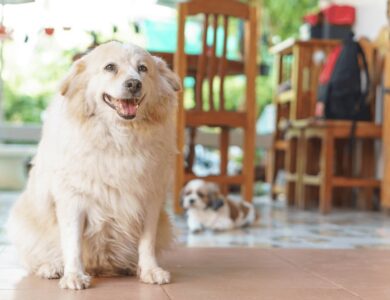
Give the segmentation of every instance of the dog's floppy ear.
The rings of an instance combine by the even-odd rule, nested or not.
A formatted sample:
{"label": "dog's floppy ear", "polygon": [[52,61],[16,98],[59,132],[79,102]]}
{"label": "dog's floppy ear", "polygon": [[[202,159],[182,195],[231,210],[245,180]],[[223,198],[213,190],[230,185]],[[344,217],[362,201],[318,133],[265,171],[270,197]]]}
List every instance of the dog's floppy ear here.
{"label": "dog's floppy ear", "polygon": [[83,121],[94,113],[95,105],[93,99],[88,99],[86,92],[88,80],[88,76],[86,70],[86,61],[82,57],[72,65],[71,69],[64,79],[61,83],[59,88],[60,94],[66,98],[69,102],[69,108],[73,116],[75,116],[79,119]]}
{"label": "dog's floppy ear", "polygon": [[221,207],[224,205],[224,201],[223,201],[222,197],[217,197],[219,198],[215,198],[212,202],[212,206],[211,204],[212,209],[216,211]]}
{"label": "dog's floppy ear", "polygon": [[79,59],[72,65],[71,69],[64,79],[61,83],[59,88],[61,95],[68,98],[72,98],[76,92],[82,88],[82,86],[83,82],[79,82],[82,77],[84,71],[85,71],[86,67],[85,63],[83,59]]}
{"label": "dog's floppy ear", "polygon": [[224,202],[223,197],[218,191],[211,189],[213,190],[209,190],[207,194],[208,200],[207,206],[211,208],[216,211],[217,210],[224,205]]}
{"label": "dog's floppy ear", "polygon": [[169,68],[164,60],[158,57],[153,56],[153,58],[156,64],[158,73],[165,79],[174,91],[181,91],[182,87],[181,81],[177,74],[176,74]]}

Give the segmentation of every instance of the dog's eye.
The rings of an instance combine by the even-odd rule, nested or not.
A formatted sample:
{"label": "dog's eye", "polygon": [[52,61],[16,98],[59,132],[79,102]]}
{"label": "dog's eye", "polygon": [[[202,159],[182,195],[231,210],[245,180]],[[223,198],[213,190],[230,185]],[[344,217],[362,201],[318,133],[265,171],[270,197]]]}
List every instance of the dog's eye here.
{"label": "dog's eye", "polygon": [[146,66],[144,65],[139,65],[138,68],[138,72],[147,72],[148,70]]}
{"label": "dog's eye", "polygon": [[202,198],[206,195],[205,194],[201,192],[197,192],[197,195],[201,198]]}
{"label": "dog's eye", "polygon": [[104,67],[105,70],[111,72],[115,72],[117,69],[116,65],[112,63],[108,64]]}

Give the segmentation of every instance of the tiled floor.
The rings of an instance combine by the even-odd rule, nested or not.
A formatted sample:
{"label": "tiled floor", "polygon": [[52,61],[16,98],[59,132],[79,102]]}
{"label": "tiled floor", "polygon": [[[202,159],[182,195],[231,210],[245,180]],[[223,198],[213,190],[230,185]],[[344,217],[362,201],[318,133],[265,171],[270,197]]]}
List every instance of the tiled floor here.
{"label": "tiled floor", "polygon": [[372,212],[353,210],[336,210],[328,216],[321,215],[316,211],[304,211],[286,208],[284,202],[273,202],[268,198],[255,198],[256,206],[261,213],[261,222],[260,226],[231,231],[223,233],[205,232],[201,234],[188,234],[185,221],[182,217],[175,218],[176,226],[179,230],[179,242],[184,245],[195,247],[250,247],[273,248],[291,248],[340,249],[355,249],[365,248],[390,249],[390,216],[377,212]]}
{"label": "tiled floor", "polygon": [[167,254],[161,264],[172,272],[173,283],[162,286],[153,286],[140,283],[133,277],[94,279],[91,289],[81,291],[59,290],[58,280],[45,280],[30,276],[16,264],[12,247],[6,247],[0,255],[0,300],[63,300],[83,299],[97,300],[104,299],[117,300],[126,299],[157,300],[161,299],[198,300],[208,299],[235,300],[259,299],[264,300],[313,300],[317,299],[338,300],[351,299],[386,300],[390,299],[390,250],[317,250],[238,248],[197,248],[181,247]]}
{"label": "tiled floor", "polygon": [[[174,218],[177,231],[177,240],[179,244],[194,247],[246,247],[279,248],[351,249],[360,248],[390,249],[390,216],[376,212],[350,211],[335,210],[332,214],[325,216],[320,215],[317,211],[303,211],[291,209],[287,209],[283,202],[273,202],[266,198],[255,198],[256,206],[261,214],[261,222],[260,226],[231,231],[223,233],[205,232],[198,234],[189,234],[186,228],[184,216]],[[7,217],[10,206],[17,197],[17,193],[0,193],[0,246],[7,244],[4,231],[3,224]]]}
{"label": "tiled floor", "polygon": [[379,213],[337,211],[326,217],[321,216],[316,212],[305,212],[289,210],[280,202],[273,203],[265,199],[257,199],[257,206],[261,211],[262,221],[259,227],[225,233],[205,232],[201,234],[189,234],[186,229],[184,219],[178,216],[175,220],[178,230],[178,247],[164,255],[162,265],[172,272],[173,283],[162,286],[152,286],[140,283],[133,277],[94,279],[92,288],[84,291],[59,290],[57,280],[43,280],[29,275],[19,266],[12,247],[7,244],[2,227],[10,205],[14,201],[16,194],[8,193],[0,193],[0,300],[89,299],[93,300],[106,299],[114,300],[119,299],[181,299],[185,300],[222,299],[265,299],[302,300],[327,299],[331,300],[346,299],[390,300],[390,249],[390,221],[390,217]]}

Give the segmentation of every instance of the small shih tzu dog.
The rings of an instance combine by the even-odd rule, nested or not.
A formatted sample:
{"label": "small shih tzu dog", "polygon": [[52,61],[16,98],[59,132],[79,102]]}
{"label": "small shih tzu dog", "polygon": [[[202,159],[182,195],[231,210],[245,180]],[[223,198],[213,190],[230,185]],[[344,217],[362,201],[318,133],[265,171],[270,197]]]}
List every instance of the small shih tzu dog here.
{"label": "small shih tzu dog", "polygon": [[253,205],[250,203],[243,201],[237,203],[228,199],[222,195],[217,185],[200,179],[195,179],[187,183],[182,192],[181,204],[187,212],[187,222],[190,232],[198,232],[204,229],[209,229],[217,231],[221,231],[253,225],[257,221],[259,217]]}

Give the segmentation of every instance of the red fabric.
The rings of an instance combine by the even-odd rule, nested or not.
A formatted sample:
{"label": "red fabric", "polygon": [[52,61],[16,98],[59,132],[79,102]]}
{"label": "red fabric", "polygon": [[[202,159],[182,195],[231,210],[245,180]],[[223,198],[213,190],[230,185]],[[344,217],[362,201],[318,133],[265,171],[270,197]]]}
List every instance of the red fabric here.
{"label": "red fabric", "polygon": [[309,24],[313,26],[317,25],[319,22],[319,17],[318,13],[316,14],[309,14],[303,17],[304,21]]}
{"label": "red fabric", "polygon": [[346,5],[331,5],[322,11],[327,22],[333,25],[350,25],[354,24],[356,16],[355,9],[354,7]]}
{"label": "red fabric", "polygon": [[330,79],[334,69],[336,63],[342,49],[342,46],[338,46],[329,54],[324,66],[320,74],[319,82],[322,86],[323,85],[329,82]]}

